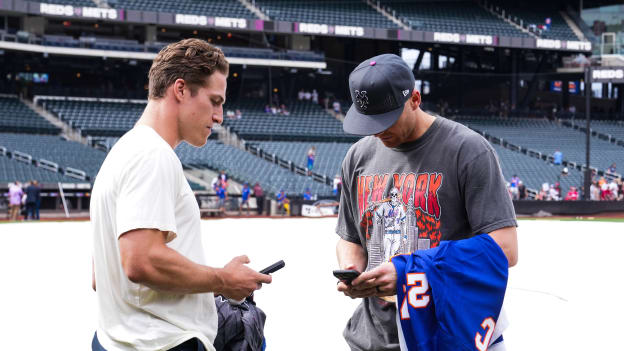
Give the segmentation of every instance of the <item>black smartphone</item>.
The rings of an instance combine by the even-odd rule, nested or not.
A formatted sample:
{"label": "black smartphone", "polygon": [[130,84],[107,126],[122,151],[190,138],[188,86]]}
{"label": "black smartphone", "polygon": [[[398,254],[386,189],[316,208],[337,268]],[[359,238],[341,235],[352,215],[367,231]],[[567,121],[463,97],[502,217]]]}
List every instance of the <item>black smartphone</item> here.
{"label": "black smartphone", "polygon": [[335,270],[334,269],[333,274],[335,277],[349,285],[350,285],[352,281],[360,275],[360,272],[359,272],[355,270]]}
{"label": "black smartphone", "polygon": [[258,272],[264,274],[268,274],[273,273],[282,268],[285,266],[285,262],[282,260],[279,261],[265,268]]}

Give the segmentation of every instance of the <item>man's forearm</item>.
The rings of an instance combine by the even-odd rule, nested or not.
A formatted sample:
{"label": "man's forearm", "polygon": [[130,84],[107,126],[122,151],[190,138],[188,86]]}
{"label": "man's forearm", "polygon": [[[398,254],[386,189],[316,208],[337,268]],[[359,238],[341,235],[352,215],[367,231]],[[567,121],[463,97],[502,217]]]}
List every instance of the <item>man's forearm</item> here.
{"label": "man's forearm", "polygon": [[336,252],[339,266],[341,269],[345,269],[349,266],[353,265],[355,269],[361,272],[365,270],[367,263],[367,257],[365,252],[361,245],[350,242],[343,239],[339,239],[336,248]]}
{"label": "man's forearm", "polygon": [[219,293],[219,291],[224,285],[224,280],[221,269],[200,265],[191,261],[174,250],[166,246],[152,248],[146,256],[128,265],[124,265],[128,278],[133,282],[142,284],[159,291],[182,294],[212,292]]}

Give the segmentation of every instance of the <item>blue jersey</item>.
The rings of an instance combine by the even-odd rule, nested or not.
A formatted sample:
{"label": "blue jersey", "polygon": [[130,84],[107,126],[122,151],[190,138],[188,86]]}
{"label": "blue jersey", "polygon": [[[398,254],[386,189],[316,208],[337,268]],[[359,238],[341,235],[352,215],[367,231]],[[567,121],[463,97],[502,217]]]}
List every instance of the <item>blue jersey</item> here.
{"label": "blue jersey", "polygon": [[222,187],[217,187],[216,194],[217,194],[219,198],[224,199],[226,194],[225,189]]}
{"label": "blue jersey", "polygon": [[249,198],[250,192],[250,191],[249,187],[243,187],[241,194],[242,200],[245,201]]}
{"label": "blue jersey", "polygon": [[399,255],[392,258],[397,274],[397,321],[402,350],[414,351],[440,351],[487,350],[488,346],[502,338],[495,330],[504,299],[508,275],[508,262],[502,250],[489,235],[485,234],[468,239],[441,242],[439,246],[432,249],[417,251],[409,255]]}
{"label": "blue jersey", "polygon": [[278,204],[282,204],[284,200],[286,197],[285,193],[281,193],[281,192],[276,194],[276,199]]}

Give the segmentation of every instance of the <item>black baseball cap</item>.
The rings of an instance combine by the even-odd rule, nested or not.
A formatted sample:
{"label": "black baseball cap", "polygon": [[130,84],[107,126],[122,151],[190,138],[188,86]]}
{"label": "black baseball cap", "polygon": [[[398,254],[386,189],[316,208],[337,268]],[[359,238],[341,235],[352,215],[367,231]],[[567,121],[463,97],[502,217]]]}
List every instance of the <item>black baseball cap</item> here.
{"label": "black baseball cap", "polygon": [[367,59],[356,67],[349,76],[349,87],[353,103],[347,113],[342,127],[346,133],[360,135],[373,135],[381,132],[389,128],[397,121],[403,110],[405,102],[409,99],[415,86],[415,79],[411,70],[405,62],[399,56],[392,54],[384,54]]}

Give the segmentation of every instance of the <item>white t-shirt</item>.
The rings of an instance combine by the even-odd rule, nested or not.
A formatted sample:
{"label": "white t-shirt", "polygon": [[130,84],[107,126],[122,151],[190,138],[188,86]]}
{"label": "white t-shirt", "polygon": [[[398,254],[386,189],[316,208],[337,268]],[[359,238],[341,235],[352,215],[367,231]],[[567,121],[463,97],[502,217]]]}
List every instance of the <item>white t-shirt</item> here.
{"label": "white t-shirt", "polygon": [[97,176],[92,193],[90,211],[94,245],[94,257],[99,317],[97,336],[103,347],[109,351],[122,350],[166,350],[192,338],[200,339],[208,351],[214,350],[213,343],[217,333],[218,320],[213,293],[179,294],[158,292],[146,286],[134,283],[127,278],[121,265],[118,242],[119,237],[130,230],[142,228],[153,228],[167,233],[167,245],[195,263],[205,264],[200,232],[200,213],[196,200],[184,175],[180,161],[170,146],[149,126],[136,126],[122,137],[108,154]]}
{"label": "white t-shirt", "polygon": [[611,191],[613,196],[616,197],[617,197],[618,193],[618,187],[616,183],[612,181],[613,182],[610,182],[608,187],[609,191]]}

